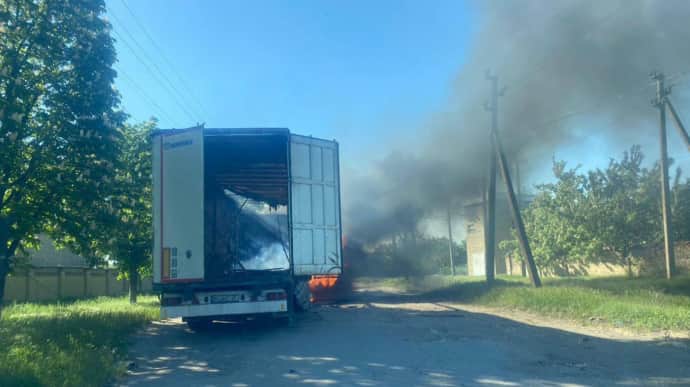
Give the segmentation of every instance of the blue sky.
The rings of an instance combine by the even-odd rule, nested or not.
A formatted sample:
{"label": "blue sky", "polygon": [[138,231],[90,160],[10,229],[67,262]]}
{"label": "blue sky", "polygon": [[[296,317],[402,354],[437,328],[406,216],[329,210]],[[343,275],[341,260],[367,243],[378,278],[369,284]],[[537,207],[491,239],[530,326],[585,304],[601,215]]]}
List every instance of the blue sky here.
{"label": "blue sky", "polygon": [[347,159],[362,157],[378,142],[413,129],[447,101],[452,81],[461,67],[473,30],[471,11],[463,1],[251,1],[108,0],[108,15],[115,32],[119,77],[115,83],[122,95],[123,105],[134,123],[156,115],[162,128],[190,126],[197,122],[205,122],[207,127],[287,127],[299,133],[340,140]]}
{"label": "blue sky", "polygon": [[[468,55],[478,27],[478,13],[465,1],[436,0],[428,2],[395,0],[309,1],[303,0],[277,1],[107,0],[108,17],[113,25],[118,56],[116,85],[122,95],[123,106],[135,123],[156,115],[160,128],[187,127],[203,121],[207,127],[287,127],[298,133],[340,140],[344,175],[385,156],[402,137],[408,145],[421,140],[414,138],[434,114],[447,108],[455,81]],[[581,163],[584,169],[604,167],[610,157],[620,158],[621,152],[633,144],[611,143],[596,136],[588,136],[585,141],[561,146],[553,151],[555,158],[568,160],[571,167]],[[553,179],[548,158],[544,160],[520,160],[525,170],[531,170],[522,177],[525,188]],[[681,144],[674,129],[669,127],[670,154],[690,171],[690,155]],[[650,162],[658,158],[656,128],[650,128],[650,138],[645,149]],[[444,233],[446,225],[433,225]],[[680,109],[686,111],[684,103],[679,102]],[[463,227],[455,226],[461,235]]]}
{"label": "blue sky", "polygon": [[[160,128],[185,127],[204,121],[207,127],[287,127],[298,133],[340,140],[345,170],[383,157],[392,146],[381,146],[382,142],[391,143],[424,127],[433,114],[447,107],[453,83],[463,65],[478,27],[476,10],[464,1],[307,1],[273,1],[107,0],[108,17],[113,25],[118,56],[116,85],[122,95],[123,105],[134,123],[156,115]],[[584,169],[606,165],[609,157],[619,157],[631,144],[611,144],[594,136],[583,143],[570,144],[553,150],[556,158],[569,160],[571,165],[583,164]],[[670,126],[670,152],[684,167],[690,164],[690,158]],[[551,179],[549,160],[532,169],[527,185]],[[658,158],[657,138],[651,138],[646,149],[650,162]]]}

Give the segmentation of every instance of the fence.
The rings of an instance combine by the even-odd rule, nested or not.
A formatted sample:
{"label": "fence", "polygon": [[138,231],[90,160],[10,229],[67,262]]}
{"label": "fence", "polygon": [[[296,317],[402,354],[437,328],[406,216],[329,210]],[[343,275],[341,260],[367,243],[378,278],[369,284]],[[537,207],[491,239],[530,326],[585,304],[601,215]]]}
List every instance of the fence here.
{"label": "fence", "polygon": [[[117,280],[117,270],[58,267],[43,267],[23,270],[17,270],[8,276],[5,288],[4,302],[48,301],[105,296],[121,296],[128,293],[129,285],[127,280]],[[142,293],[151,292],[152,288],[151,278],[141,280],[140,289]]]}

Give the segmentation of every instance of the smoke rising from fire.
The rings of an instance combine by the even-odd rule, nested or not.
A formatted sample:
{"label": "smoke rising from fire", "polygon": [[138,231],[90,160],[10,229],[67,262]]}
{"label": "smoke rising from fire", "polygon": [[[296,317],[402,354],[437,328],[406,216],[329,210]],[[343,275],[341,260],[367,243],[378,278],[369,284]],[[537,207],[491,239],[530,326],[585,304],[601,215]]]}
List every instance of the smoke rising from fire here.
{"label": "smoke rising from fire", "polygon": [[649,79],[649,71],[658,70],[670,76],[670,83],[685,80],[690,69],[690,29],[686,26],[690,18],[690,2],[682,0],[648,1],[642,0],[593,1],[494,0],[474,3],[479,21],[467,58],[453,83],[453,94],[444,110],[429,118],[427,124],[417,130],[415,141],[401,149],[394,150],[371,166],[367,175],[352,177],[344,183],[351,187],[344,197],[345,232],[352,238],[364,242],[376,242],[397,233],[413,230],[424,217],[445,210],[450,202],[457,203],[470,198],[478,198],[487,172],[489,115],[482,107],[489,97],[489,84],[484,77],[487,69],[497,74],[500,82],[506,89],[499,102],[499,126],[503,144],[511,159],[549,162],[550,155],[560,146],[582,143],[588,136],[600,136],[608,140],[629,144],[653,141],[657,123],[657,114],[650,105],[654,90]]}

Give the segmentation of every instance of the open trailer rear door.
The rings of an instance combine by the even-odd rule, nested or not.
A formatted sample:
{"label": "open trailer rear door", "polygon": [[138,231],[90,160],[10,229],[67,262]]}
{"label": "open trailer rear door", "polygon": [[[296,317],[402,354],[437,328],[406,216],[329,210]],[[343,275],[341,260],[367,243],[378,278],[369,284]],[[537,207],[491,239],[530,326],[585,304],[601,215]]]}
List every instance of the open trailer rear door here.
{"label": "open trailer rear door", "polygon": [[202,128],[193,128],[188,130],[164,132],[153,138],[154,228],[154,251],[153,256],[154,282],[159,283],[194,282],[203,280],[204,276],[204,145]]}
{"label": "open trailer rear door", "polygon": [[340,274],[342,266],[339,159],[337,142],[291,134],[290,139],[290,215],[292,227],[292,254],[295,275]]}

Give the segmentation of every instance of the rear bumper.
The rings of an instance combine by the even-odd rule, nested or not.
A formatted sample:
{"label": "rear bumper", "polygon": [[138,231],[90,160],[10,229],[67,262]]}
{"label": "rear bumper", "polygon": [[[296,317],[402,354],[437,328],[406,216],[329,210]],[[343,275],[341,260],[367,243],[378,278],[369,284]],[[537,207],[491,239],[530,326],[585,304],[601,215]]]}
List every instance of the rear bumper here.
{"label": "rear bumper", "polygon": [[287,300],[278,300],[274,301],[244,302],[217,304],[193,305],[166,306],[161,308],[161,318],[190,317],[217,316],[230,315],[240,315],[287,312]]}

